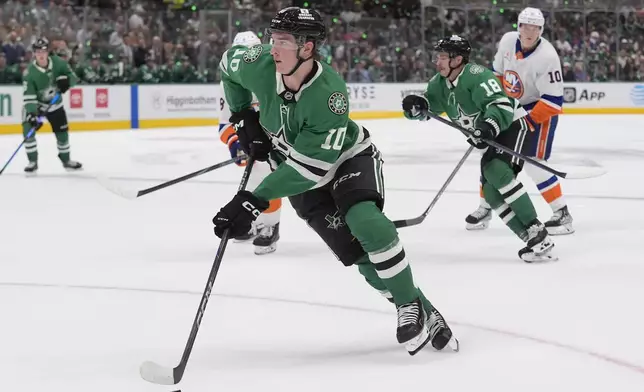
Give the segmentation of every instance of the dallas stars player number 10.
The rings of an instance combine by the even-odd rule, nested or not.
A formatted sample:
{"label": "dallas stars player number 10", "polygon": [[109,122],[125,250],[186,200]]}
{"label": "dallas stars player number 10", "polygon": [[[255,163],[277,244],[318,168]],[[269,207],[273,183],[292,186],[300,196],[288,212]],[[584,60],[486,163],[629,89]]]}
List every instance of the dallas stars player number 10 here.
{"label": "dallas stars player number 10", "polygon": [[[440,350],[447,346],[457,347],[457,342],[443,317],[415,284],[405,252],[394,225],[382,212],[384,204],[384,187],[381,154],[372,143],[368,130],[350,120],[346,84],[331,67],[315,59],[317,48],[325,41],[326,29],[320,15],[314,10],[289,7],[277,13],[270,23],[270,45],[234,46],[224,53],[220,66],[225,95],[232,114],[230,120],[235,125],[241,148],[259,161],[268,160],[274,170],[252,191],[240,191],[213,219],[216,235],[221,236],[228,229],[232,237],[245,234],[260,212],[268,208],[268,200],[287,196],[298,215],[305,220],[344,265],[356,267],[370,285],[396,305],[398,314],[397,340],[413,355],[428,343]],[[258,99],[260,111],[252,110],[253,93]]]}
{"label": "dallas stars player number 10", "polygon": [[[77,81],[77,77],[67,62],[55,55],[49,55],[49,42],[44,38],[40,38],[33,45],[35,60],[28,66],[23,75],[23,94],[24,104],[23,133],[26,138],[31,129],[39,129],[43,126],[39,119],[41,115],[45,116],[51,125],[57,141],[58,156],[66,170],[78,170],[83,167],[79,162],[71,160],[67,116],[61,100],[55,104],[49,105],[57,92],[64,95]],[[34,174],[38,169],[38,152],[35,134],[25,140],[25,148],[29,162],[24,171],[29,174]]]}

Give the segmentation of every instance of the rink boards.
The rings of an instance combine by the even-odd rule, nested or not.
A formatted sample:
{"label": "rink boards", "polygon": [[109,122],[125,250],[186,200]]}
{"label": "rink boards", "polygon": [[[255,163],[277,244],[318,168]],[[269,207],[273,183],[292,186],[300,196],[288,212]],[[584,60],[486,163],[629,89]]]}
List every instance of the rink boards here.
{"label": "rink boards", "polygon": [[[175,84],[167,85],[103,85],[77,86],[65,94],[64,98],[71,129],[75,131],[122,129],[135,129],[217,125],[220,111],[223,103],[222,90],[219,84],[206,85],[202,84],[188,85]],[[564,91],[564,114],[644,114],[644,84],[632,83],[566,83]],[[383,84],[348,84],[348,94],[352,119],[381,119],[402,117],[401,99],[408,94],[422,94],[426,83],[387,83]],[[18,86],[0,86],[0,133],[21,133],[22,101],[22,88]]]}

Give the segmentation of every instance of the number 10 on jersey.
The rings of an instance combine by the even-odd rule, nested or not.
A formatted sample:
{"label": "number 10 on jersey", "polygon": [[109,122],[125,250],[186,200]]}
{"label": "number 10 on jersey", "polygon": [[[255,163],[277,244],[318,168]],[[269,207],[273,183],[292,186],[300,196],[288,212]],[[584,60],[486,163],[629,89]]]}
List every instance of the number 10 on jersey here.
{"label": "number 10 on jersey", "polygon": [[344,140],[346,135],[347,127],[340,128],[328,130],[329,134],[326,138],[325,141],[321,146],[322,149],[329,150],[331,149],[336,150],[341,150],[344,143]]}

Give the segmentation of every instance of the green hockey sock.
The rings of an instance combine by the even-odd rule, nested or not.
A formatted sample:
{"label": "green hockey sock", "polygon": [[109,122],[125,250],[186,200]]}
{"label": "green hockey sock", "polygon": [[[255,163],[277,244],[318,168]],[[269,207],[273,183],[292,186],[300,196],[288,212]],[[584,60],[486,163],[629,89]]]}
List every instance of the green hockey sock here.
{"label": "green hockey sock", "polygon": [[70,159],[70,151],[69,136],[67,131],[63,131],[61,132],[56,132],[54,133],[57,140],[57,146],[59,154],[58,155],[62,162],[68,162]]}
{"label": "green hockey sock", "polygon": [[[25,149],[29,162],[38,162],[38,152],[36,139],[34,134],[31,137],[25,140]],[[31,129],[30,125],[25,123],[23,126],[23,137],[26,137]]]}
{"label": "green hockey sock", "polygon": [[[538,217],[533,204],[521,182],[517,180],[514,172],[508,164],[498,159],[493,159],[483,167],[483,173],[487,182],[498,191],[505,203],[510,206],[516,216],[523,225],[528,225]],[[484,189],[484,194],[489,190]]]}
{"label": "green hockey sock", "polygon": [[[393,302],[393,296],[389,291],[383,280],[379,277],[374,264],[369,261],[367,257],[363,257],[357,264],[359,271],[365,278],[368,284],[380,293],[380,294],[391,302]],[[433,306],[420,289],[418,291],[421,301],[426,312],[432,311]]]}
{"label": "green hockey sock", "polygon": [[399,239],[394,225],[380,210],[373,201],[363,201],[351,207],[345,217],[347,225],[368,255],[378,277],[392,296],[395,304],[398,306],[412,301],[419,297],[419,292],[414,283],[411,269],[405,256],[405,252]]}
{"label": "green hockey sock", "polygon": [[484,183],[484,192],[485,198],[488,203],[495,211],[499,217],[519,238],[524,238],[526,226],[521,222],[512,209],[504,200],[499,191],[488,183]]}

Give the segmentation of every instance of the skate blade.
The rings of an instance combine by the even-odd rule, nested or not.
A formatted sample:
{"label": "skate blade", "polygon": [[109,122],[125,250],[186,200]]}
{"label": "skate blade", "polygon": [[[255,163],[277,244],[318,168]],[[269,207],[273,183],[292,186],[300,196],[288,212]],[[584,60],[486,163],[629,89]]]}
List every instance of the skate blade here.
{"label": "skate blade", "polygon": [[25,176],[28,177],[37,177],[37,171],[33,172],[25,172]]}
{"label": "skate blade", "polygon": [[485,221],[487,222],[480,222],[476,224],[472,224],[468,223],[466,225],[466,230],[470,231],[474,231],[487,229],[489,225],[489,221]]}
{"label": "skate blade", "polygon": [[446,346],[447,347],[448,347],[454,352],[459,352],[460,350],[460,343],[452,334],[452,336]]}
{"label": "skate blade", "polygon": [[257,255],[263,255],[272,253],[276,251],[276,244],[271,244],[273,245],[265,246],[255,246],[254,253]]}
{"label": "skate blade", "polygon": [[575,230],[572,226],[570,226],[562,225],[564,226],[546,227],[546,229],[549,235],[556,236],[567,235],[572,234],[576,231]]}
{"label": "skate blade", "polygon": [[420,334],[408,341],[404,343],[409,355],[413,356],[421,350],[431,341],[431,337],[429,333],[429,330],[425,324]]}
{"label": "skate blade", "polygon": [[523,261],[527,263],[538,263],[558,261],[559,260],[558,256],[552,254],[548,251],[540,254],[532,253],[527,253],[520,256]]}
{"label": "skate blade", "polygon": [[65,171],[70,172],[70,173],[83,171],[83,167],[78,168],[74,168],[64,167]]}

